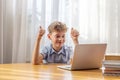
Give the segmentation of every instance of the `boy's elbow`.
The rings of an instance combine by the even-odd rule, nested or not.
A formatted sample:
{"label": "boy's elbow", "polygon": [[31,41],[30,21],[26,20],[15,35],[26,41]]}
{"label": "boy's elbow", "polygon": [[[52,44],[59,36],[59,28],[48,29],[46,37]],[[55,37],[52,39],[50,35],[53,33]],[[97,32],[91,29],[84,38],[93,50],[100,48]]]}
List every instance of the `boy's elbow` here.
{"label": "boy's elbow", "polygon": [[32,61],[33,66],[34,65],[38,65],[38,62],[34,61]]}
{"label": "boy's elbow", "polygon": [[34,65],[40,65],[37,63],[31,63]]}
{"label": "boy's elbow", "polygon": [[34,62],[31,63],[34,65],[36,65],[36,63]]}
{"label": "boy's elbow", "polygon": [[43,57],[41,56],[38,58],[33,58],[32,61],[33,66],[34,65],[38,65],[44,62],[42,61],[43,59]]}

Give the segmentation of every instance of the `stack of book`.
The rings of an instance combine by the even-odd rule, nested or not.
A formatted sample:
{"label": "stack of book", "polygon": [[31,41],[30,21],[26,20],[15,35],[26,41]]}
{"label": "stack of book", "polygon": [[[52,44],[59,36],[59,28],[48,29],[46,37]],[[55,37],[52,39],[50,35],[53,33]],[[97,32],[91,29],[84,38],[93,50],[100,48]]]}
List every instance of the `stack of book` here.
{"label": "stack of book", "polygon": [[106,60],[104,61],[103,62],[103,68],[104,66],[103,73],[105,75],[111,75],[120,76],[120,60]]}

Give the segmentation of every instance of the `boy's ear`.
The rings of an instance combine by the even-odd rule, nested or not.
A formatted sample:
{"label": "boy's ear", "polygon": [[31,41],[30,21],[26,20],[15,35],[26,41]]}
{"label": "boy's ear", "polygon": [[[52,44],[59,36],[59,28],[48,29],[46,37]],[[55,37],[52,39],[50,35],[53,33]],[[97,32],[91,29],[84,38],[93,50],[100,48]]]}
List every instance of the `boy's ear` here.
{"label": "boy's ear", "polygon": [[50,34],[47,34],[48,38],[51,39]]}

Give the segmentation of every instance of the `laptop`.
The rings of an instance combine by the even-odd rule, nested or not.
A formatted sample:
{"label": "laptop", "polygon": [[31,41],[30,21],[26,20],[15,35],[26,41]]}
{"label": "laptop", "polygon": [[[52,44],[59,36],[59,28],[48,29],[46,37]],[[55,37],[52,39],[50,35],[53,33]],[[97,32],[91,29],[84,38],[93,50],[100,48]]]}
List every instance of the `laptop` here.
{"label": "laptop", "polygon": [[102,62],[104,58],[107,44],[80,44],[76,45],[74,49],[74,53],[72,63],[71,65],[65,65],[57,66],[58,68],[70,70],[79,70],[88,69],[92,69],[101,68],[102,66]]}

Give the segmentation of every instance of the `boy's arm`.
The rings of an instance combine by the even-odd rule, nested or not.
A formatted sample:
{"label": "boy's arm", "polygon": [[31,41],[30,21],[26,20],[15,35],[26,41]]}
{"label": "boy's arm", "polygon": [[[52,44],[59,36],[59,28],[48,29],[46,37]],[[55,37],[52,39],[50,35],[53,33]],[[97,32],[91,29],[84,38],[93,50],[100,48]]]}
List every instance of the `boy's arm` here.
{"label": "boy's arm", "polygon": [[[80,44],[79,43],[78,39],[79,35],[79,32],[75,29],[71,28],[71,37],[73,41],[74,45]],[[73,57],[71,57],[70,59],[70,63],[71,65],[73,61]]]}
{"label": "boy's arm", "polygon": [[43,57],[40,53],[39,55],[39,51],[40,43],[41,39],[45,32],[45,31],[41,26],[40,29],[39,33],[37,37],[37,39],[35,43],[35,46],[33,52],[32,60],[32,64],[37,65],[41,63],[42,63]]}
{"label": "boy's arm", "polygon": [[79,35],[79,32],[75,29],[71,28],[71,37],[73,41],[74,45],[80,44],[79,43],[78,39]]}

